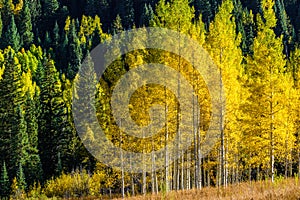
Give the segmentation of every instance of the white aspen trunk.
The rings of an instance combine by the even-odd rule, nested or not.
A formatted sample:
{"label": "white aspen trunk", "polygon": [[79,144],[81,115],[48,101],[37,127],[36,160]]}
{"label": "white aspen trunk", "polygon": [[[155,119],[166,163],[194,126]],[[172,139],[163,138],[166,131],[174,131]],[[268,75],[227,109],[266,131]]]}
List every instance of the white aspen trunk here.
{"label": "white aspen trunk", "polygon": [[155,174],[156,170],[155,161],[154,153],[154,149],[153,138],[152,141],[152,151],[151,155],[152,163],[151,180],[151,184],[152,194],[156,193],[155,192]]}
{"label": "white aspen trunk", "polygon": [[191,153],[192,152],[188,151],[187,156],[186,171],[186,175],[187,173],[186,178],[186,189],[189,190],[191,189],[190,184],[190,173],[191,157]]}
{"label": "white aspen trunk", "polygon": [[185,175],[184,170],[184,152],[182,152],[181,163],[181,189],[184,190],[185,189],[184,184],[184,179],[185,181],[184,177],[184,173]]}
{"label": "white aspen trunk", "polygon": [[167,102],[167,98],[166,87],[164,88],[165,92],[165,118],[166,122],[165,129],[165,188],[166,192],[169,192],[170,188],[169,179],[169,158],[168,145],[167,147],[168,141],[168,127],[167,118],[168,120],[167,115],[168,111]]}
{"label": "white aspen trunk", "polygon": [[144,169],[143,168],[142,179],[142,194],[145,195],[146,195],[146,173]]}
{"label": "white aspen trunk", "polygon": [[272,80],[273,70],[272,72],[272,67],[270,67],[270,87],[271,91],[270,102],[270,115],[271,119],[270,128],[270,159],[271,177],[271,181],[274,182],[274,148],[273,139],[274,121],[273,100],[274,94],[274,90]]}
{"label": "white aspen trunk", "polygon": [[[135,191],[134,180],[134,176],[132,172],[131,174],[131,190],[132,196],[135,196]],[[129,160],[130,158],[130,163],[131,173],[132,171],[132,161],[131,154]]]}
{"label": "white aspen trunk", "polygon": [[[145,152],[145,147],[143,147],[143,153],[142,157],[143,163],[142,178],[142,194],[145,195],[146,195],[146,188],[147,186],[146,183],[147,185],[146,180],[146,175],[145,164],[145,160],[144,156]],[[144,137],[144,131],[143,133],[143,139]]]}
{"label": "white aspen trunk", "polygon": [[201,136],[199,124],[200,124],[200,117],[199,119],[200,113],[200,108],[197,107],[196,111],[197,117],[196,115],[196,120],[197,136],[197,162],[198,176],[197,174],[198,179],[197,181],[198,189],[201,189],[202,187],[202,178],[201,163],[202,165],[201,149],[200,145],[201,141]]}
{"label": "white aspen trunk", "polygon": [[155,180],[154,173],[155,175],[154,169],[152,169],[151,176],[151,184],[152,194],[156,193],[155,192]]}
{"label": "white aspen trunk", "polygon": [[[220,172],[219,177],[220,175],[220,181],[219,185],[224,185],[225,183],[225,146],[224,141],[225,139],[223,125],[223,116],[224,118],[223,108],[222,104],[224,100],[223,98],[224,98],[222,94],[222,67],[220,67],[220,78],[219,82],[220,90],[220,99],[221,103],[220,112],[220,130],[221,140],[220,157]],[[222,63],[222,56],[223,50],[221,47],[220,52],[220,63]]]}
{"label": "white aspen trunk", "polygon": [[125,186],[124,173],[123,158],[123,153],[121,153],[121,157],[122,161],[121,160],[122,164],[121,163],[122,167],[122,171],[121,169],[122,179],[122,198],[125,198]]}
{"label": "white aspen trunk", "polygon": [[[121,178],[122,186],[121,188],[122,198],[125,198],[125,188],[124,173],[124,161],[123,157],[122,142],[122,134],[120,130],[120,146],[121,162]],[[122,119],[120,122],[120,126],[122,126]]]}
{"label": "white aspen trunk", "polygon": [[273,105],[273,101],[272,103],[273,99],[272,100],[273,96],[273,89],[272,91],[270,104],[271,112],[271,116],[270,133],[270,146],[271,150],[270,151],[271,173],[271,181],[274,182],[274,173],[275,175],[274,168],[274,152],[273,135],[274,126],[273,122],[274,120]]}
{"label": "white aspen trunk", "polygon": [[229,150],[228,143],[228,137],[227,135],[226,142],[226,146],[224,158],[225,158],[225,167],[224,165],[225,171],[225,178],[224,176],[225,180],[225,183],[224,184],[226,188],[228,185],[228,178],[229,174],[228,161],[227,157],[228,153],[228,148]]}

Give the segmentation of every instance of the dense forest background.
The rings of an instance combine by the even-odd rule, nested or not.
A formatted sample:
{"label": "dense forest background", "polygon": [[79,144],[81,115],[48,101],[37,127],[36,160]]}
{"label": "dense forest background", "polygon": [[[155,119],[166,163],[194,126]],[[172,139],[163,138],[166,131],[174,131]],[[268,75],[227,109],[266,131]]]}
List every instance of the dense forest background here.
{"label": "dense forest background", "polygon": [[[300,137],[299,133],[300,107],[299,69],[300,59],[300,0],[223,0],[159,0],[5,0],[0,0],[0,170],[0,196],[4,198],[11,196],[19,198],[29,195],[40,195],[68,197],[73,196],[101,195],[114,193],[129,194],[197,188],[205,186],[217,186],[249,180],[272,179],[281,176],[289,177],[300,175]],[[192,36],[206,49],[223,73],[226,93],[226,113],[223,117],[225,125],[220,131],[220,139],[208,156],[201,158],[201,146],[209,120],[209,107],[203,81],[194,79],[195,74],[191,65],[166,52],[156,55],[150,50],[143,52],[132,52],[116,60],[98,83],[99,91],[97,109],[98,117],[107,134],[116,145],[129,145],[132,138],[120,137],[116,124],[112,119],[109,98],[116,81],[136,64],[159,60],[174,67],[180,65],[183,73],[187,76],[196,90],[204,111],[198,121],[199,127],[195,129],[195,140],[190,149],[177,160],[173,161],[163,170],[151,173],[132,174],[107,167],[95,159],[84,147],[76,132],[72,114],[72,98],[73,88],[81,62],[88,56],[91,50],[106,39],[124,30],[148,26],[166,27]],[[164,141],[167,134],[171,137],[180,132],[175,120],[179,120],[179,110],[174,96],[164,89],[149,86],[138,91],[143,97],[133,96],[132,105],[137,108],[132,117],[142,126],[149,122],[149,116],[145,114],[152,103],[148,98],[156,98],[170,107],[168,116],[169,132],[163,132],[155,141]],[[144,146],[136,147],[137,152],[161,147],[163,142],[147,147],[147,140]],[[87,77],[93,77],[92,71],[87,71]]]}

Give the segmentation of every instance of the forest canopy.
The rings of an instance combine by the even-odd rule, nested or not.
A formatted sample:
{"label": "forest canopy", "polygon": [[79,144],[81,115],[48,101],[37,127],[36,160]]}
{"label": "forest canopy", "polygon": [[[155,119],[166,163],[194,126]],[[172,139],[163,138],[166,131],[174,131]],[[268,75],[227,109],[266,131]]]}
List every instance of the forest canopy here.
{"label": "forest canopy", "polygon": [[[115,193],[124,195],[126,192],[133,195],[142,193],[197,188],[208,186],[218,186],[250,180],[274,179],[280,176],[290,177],[300,175],[300,136],[299,131],[300,87],[299,83],[300,47],[300,0],[294,0],[121,0],[0,0],[0,182],[0,198],[36,197],[40,195],[63,197],[99,196]],[[226,105],[226,113],[221,114],[224,125],[219,131],[220,136],[209,154],[202,158],[203,144],[209,125],[211,115],[209,94],[203,80],[193,68],[193,64],[169,52],[146,49],[131,52],[121,56],[112,63],[99,80],[95,80],[97,93],[95,107],[98,120],[107,137],[114,145],[136,152],[150,152],[162,148],[178,134],[185,134],[179,125],[180,119],[180,106],[177,98],[170,90],[158,85],[144,85],[131,98],[129,107],[132,119],[140,126],[146,126],[152,120],[148,110],[156,103],[165,108],[165,127],[151,139],[138,139],[127,135],[121,131],[113,117],[110,99],[116,84],[122,76],[139,65],[147,63],[158,63],[167,65],[183,74],[193,87],[201,108],[193,108],[196,124],[193,128],[193,142],[190,148],[176,160],[172,160],[165,154],[167,166],[163,169],[149,173],[129,173],[109,167],[98,161],[86,150],[75,128],[72,110],[72,102],[77,80],[89,81],[95,77],[93,64],[90,59],[90,53],[96,46],[122,31],[150,26],[167,28],[187,35],[196,40],[208,53],[222,74],[225,91]],[[90,62],[84,77],[79,77],[78,71],[86,57]]]}

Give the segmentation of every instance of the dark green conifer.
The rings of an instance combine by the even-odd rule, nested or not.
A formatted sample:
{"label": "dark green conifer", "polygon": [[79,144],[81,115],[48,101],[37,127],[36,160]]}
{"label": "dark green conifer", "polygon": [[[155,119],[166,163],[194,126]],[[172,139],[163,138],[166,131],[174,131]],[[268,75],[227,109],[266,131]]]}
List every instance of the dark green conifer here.
{"label": "dark green conifer", "polygon": [[6,165],[6,164],[7,163],[3,162],[2,170],[1,171],[0,188],[0,197],[4,199],[8,199],[10,195],[10,184],[7,170]]}

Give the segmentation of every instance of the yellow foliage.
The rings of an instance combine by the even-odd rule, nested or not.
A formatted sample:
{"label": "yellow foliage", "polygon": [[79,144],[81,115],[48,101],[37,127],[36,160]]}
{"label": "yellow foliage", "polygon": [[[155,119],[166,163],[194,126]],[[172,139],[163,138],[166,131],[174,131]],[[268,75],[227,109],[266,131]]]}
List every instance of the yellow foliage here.
{"label": "yellow foliage", "polygon": [[14,13],[16,14],[20,14],[18,13],[22,10],[24,2],[22,1],[24,0],[19,0],[19,2],[15,5],[14,9]]}
{"label": "yellow foliage", "polygon": [[71,20],[70,16],[68,16],[65,22],[65,26],[64,29],[66,33],[68,32],[70,28]]}
{"label": "yellow foliage", "polygon": [[11,199],[24,199],[26,198],[26,194],[24,190],[21,190],[18,186],[18,182],[16,177],[15,177],[12,182],[11,189],[11,195],[12,193]]}
{"label": "yellow foliage", "polygon": [[64,173],[60,176],[54,179],[54,178],[48,181],[45,186],[43,190],[43,192],[46,196],[51,197],[65,197],[63,198],[72,197],[82,197],[91,195],[95,196],[99,196],[101,187],[100,183],[106,178],[100,174],[96,173],[95,174],[91,176],[90,174],[85,171],[81,172],[77,171],[70,174],[66,174]]}

